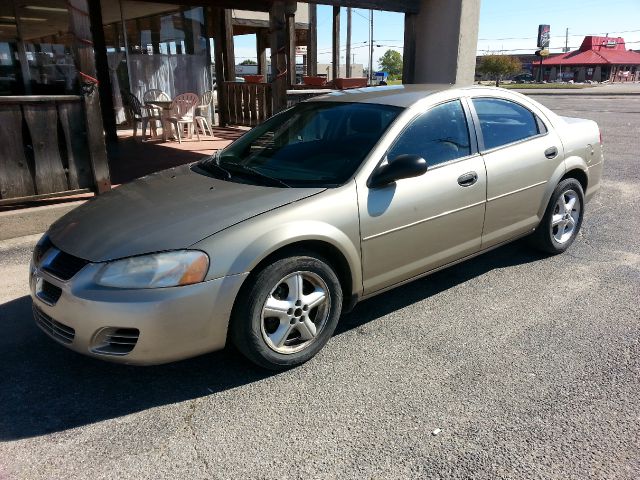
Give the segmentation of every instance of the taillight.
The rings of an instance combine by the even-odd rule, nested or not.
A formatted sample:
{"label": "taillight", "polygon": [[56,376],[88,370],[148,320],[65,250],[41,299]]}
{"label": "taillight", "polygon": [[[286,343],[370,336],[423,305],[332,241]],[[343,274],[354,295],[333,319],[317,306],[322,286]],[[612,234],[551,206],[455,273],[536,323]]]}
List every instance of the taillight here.
{"label": "taillight", "polygon": [[602,134],[600,130],[599,132],[599,137],[601,146],[603,142],[602,139]]}

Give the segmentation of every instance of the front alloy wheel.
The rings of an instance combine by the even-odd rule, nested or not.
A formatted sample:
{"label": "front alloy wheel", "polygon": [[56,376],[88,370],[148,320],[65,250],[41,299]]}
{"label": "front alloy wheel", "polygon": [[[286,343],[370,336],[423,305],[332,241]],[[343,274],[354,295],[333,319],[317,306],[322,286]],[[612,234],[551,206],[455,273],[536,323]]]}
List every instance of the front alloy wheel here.
{"label": "front alloy wheel", "polygon": [[299,352],[310,346],[326,326],[329,315],[331,303],[331,298],[328,287],[322,278],[313,272],[306,271],[292,273],[279,281],[269,294],[262,310],[261,333],[266,344],[277,353],[288,354]]}
{"label": "front alloy wheel", "polygon": [[296,255],[280,259],[249,276],[237,298],[230,326],[230,337],[238,349],[248,358],[260,366],[274,370],[289,368],[305,362],[311,358],[327,343],[334,331],[341,313],[343,294],[341,284],[329,262],[312,253],[300,252]]}

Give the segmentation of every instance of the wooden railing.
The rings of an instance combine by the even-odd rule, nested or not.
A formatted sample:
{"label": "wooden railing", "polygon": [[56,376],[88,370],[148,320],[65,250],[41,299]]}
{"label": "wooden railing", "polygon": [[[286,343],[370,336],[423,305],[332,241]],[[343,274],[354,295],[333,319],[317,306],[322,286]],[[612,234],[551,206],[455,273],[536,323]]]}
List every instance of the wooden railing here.
{"label": "wooden railing", "polygon": [[96,158],[104,159],[104,152],[93,152],[89,145],[87,119],[83,97],[66,95],[62,96],[22,96],[0,97],[0,185],[0,205],[47,197],[93,191],[104,191],[110,185],[106,165],[94,165]]}
{"label": "wooden railing", "polygon": [[221,113],[231,125],[254,126],[264,121],[272,115],[272,91],[271,84],[265,83],[257,83],[223,82],[223,89],[222,102],[220,106]]}

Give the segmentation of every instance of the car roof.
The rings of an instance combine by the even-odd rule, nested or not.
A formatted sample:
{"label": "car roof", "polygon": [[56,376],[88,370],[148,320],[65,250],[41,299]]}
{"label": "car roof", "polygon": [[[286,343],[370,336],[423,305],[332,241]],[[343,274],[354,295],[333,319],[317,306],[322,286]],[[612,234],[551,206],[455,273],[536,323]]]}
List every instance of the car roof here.
{"label": "car roof", "polygon": [[395,106],[407,108],[428,96],[441,92],[455,90],[467,91],[472,90],[491,90],[496,91],[496,88],[477,86],[468,86],[462,87],[458,85],[450,84],[416,84],[414,85],[401,85],[370,87],[337,91],[324,95],[312,98],[311,101],[369,103]]}

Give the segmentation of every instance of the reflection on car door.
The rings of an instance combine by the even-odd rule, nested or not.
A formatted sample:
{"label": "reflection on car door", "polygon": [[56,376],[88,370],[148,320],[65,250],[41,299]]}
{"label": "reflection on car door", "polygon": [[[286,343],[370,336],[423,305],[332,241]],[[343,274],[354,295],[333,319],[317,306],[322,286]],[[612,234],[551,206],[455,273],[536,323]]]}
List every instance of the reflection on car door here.
{"label": "reflection on car door", "polygon": [[402,154],[417,154],[426,159],[430,168],[423,176],[400,180],[386,187],[370,189],[364,185],[358,185],[362,243],[364,290],[368,294],[411,278],[480,250],[486,195],[486,175],[482,158],[478,154],[468,128],[467,116],[460,101],[455,100],[434,107],[417,117],[399,136],[387,154],[387,160]]}
{"label": "reflection on car door", "polygon": [[547,182],[563,159],[563,150],[561,141],[553,130],[548,130],[542,120],[524,106],[508,100],[493,98],[473,98],[472,103],[476,111],[481,133],[479,141],[485,162],[487,174],[487,203],[482,245],[483,249],[496,245],[532,230],[540,221],[538,214],[543,198]]}

